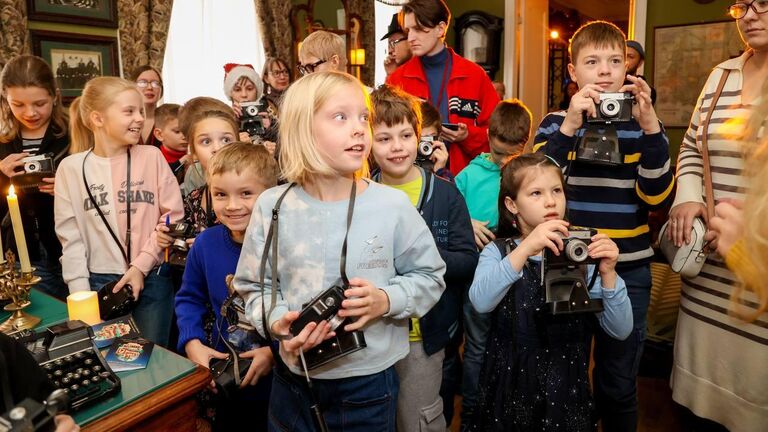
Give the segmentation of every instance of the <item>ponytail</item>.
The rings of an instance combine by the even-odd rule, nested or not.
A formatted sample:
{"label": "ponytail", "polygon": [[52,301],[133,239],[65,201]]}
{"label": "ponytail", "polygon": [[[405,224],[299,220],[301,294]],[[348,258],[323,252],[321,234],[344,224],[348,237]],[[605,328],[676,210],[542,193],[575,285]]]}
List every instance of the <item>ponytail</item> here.
{"label": "ponytail", "polygon": [[95,140],[93,132],[86,126],[86,122],[81,115],[81,97],[78,97],[73,100],[70,106],[70,155],[91,149],[94,146]]}

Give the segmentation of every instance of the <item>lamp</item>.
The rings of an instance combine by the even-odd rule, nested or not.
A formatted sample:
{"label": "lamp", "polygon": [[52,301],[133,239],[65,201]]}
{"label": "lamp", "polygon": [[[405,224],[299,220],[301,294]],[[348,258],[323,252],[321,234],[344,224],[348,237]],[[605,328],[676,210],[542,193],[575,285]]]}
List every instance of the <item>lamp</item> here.
{"label": "lamp", "polygon": [[98,299],[97,293],[94,291],[81,291],[70,294],[67,298],[67,305],[69,320],[80,320],[89,325],[94,325],[101,322]]}
{"label": "lamp", "polygon": [[356,68],[356,77],[360,80],[361,74],[361,68],[365,63],[365,50],[362,48],[355,49],[351,49],[349,53],[349,64]]}

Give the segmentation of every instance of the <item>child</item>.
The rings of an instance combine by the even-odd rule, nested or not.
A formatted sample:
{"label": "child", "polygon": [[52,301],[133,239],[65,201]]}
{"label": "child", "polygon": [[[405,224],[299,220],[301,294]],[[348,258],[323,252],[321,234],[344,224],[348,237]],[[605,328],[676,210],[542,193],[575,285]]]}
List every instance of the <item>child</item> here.
{"label": "child", "polygon": [[177,104],[163,104],[155,111],[155,127],[153,133],[156,141],[159,142],[159,147],[174,174],[179,182],[183,179],[191,158],[189,154],[189,147],[185,137],[180,131],[178,117],[181,106]]}
{"label": "child", "polygon": [[304,39],[300,45],[299,52],[299,61],[298,70],[302,76],[316,72],[333,71],[345,72],[347,62],[346,49],[346,43],[341,36],[327,31],[318,30],[311,33]]}
{"label": "child", "polygon": [[[501,174],[500,168],[512,155],[519,154],[530,137],[531,121],[531,113],[523,103],[516,99],[501,101],[492,112],[489,122],[488,136],[491,152],[481,154],[456,176],[456,185],[466,201],[472,221],[475,243],[480,250],[495,237],[498,221],[498,202]],[[471,417],[477,398],[477,388],[486,340],[490,326],[490,314],[482,314],[475,310],[470,302],[465,297],[463,307],[463,313],[466,337],[463,360],[464,360],[462,391],[462,420]]]}
{"label": "child", "polygon": [[[503,168],[499,201],[499,238],[484,248],[469,293],[473,305],[479,312],[492,312],[492,321],[481,378],[478,410],[471,421],[472,430],[485,431],[534,430],[561,431],[589,431],[596,430],[587,374],[589,361],[593,314],[554,315],[547,311],[540,277],[541,255],[546,248],[556,255],[563,255],[563,237],[568,236],[569,223],[564,221],[566,203],[562,173],[559,166],[542,154],[526,154],[511,160]],[[593,272],[599,271],[589,297],[603,299],[604,311],[596,314],[600,327],[617,340],[626,338],[632,330],[632,312],[624,283],[615,271],[618,254],[618,246],[605,234],[595,234],[588,247],[589,257],[600,260],[598,267],[590,265],[586,276],[589,281]]]}
{"label": "child", "polygon": [[[213,426],[220,430],[232,430],[235,425],[228,425],[227,421],[234,422],[238,417],[233,413],[257,410],[260,414],[257,419],[258,430],[266,430],[266,415],[270,380],[262,379],[270,371],[273,364],[272,353],[269,347],[259,347],[253,334],[242,344],[243,334],[237,341],[227,328],[229,324],[221,315],[222,304],[229,294],[225,281],[228,275],[234,274],[251,212],[257,198],[265,190],[276,185],[277,173],[277,163],[263,147],[241,142],[237,142],[225,147],[212,158],[207,170],[208,182],[213,198],[213,210],[221,224],[207,230],[199,235],[189,253],[181,287],[176,297],[176,312],[179,331],[178,350],[200,365],[208,367],[213,358],[227,358],[227,351],[222,341],[226,340],[243,352],[240,357],[254,359],[243,381],[244,385],[259,385],[252,391],[235,400],[219,401]],[[216,318],[212,324],[203,319],[209,313],[210,307]]]}
{"label": "child", "polygon": [[225,95],[232,101],[232,107],[237,118],[241,119],[244,115],[240,104],[248,102],[258,102],[259,116],[262,117],[263,133],[258,136],[250,136],[241,126],[239,136],[241,140],[257,142],[264,145],[273,155],[275,151],[276,129],[270,126],[276,122],[268,113],[268,101],[263,95],[263,81],[251,64],[241,64],[229,63],[224,66],[225,73],[224,86]]}
{"label": "child", "polygon": [[452,184],[415,165],[420,127],[420,104],[417,98],[383,84],[371,94],[374,109],[373,144],[372,153],[381,170],[374,180],[404,192],[422,216],[430,229],[441,256],[446,263],[445,283],[446,289],[438,302],[422,319],[411,319],[410,350],[407,356],[395,364],[401,384],[398,400],[397,430],[446,431],[446,419],[442,416],[443,406],[440,393],[443,370],[444,349],[458,329],[461,300],[470,282],[477,263],[478,254],[474,245],[469,214],[461,194]]}
{"label": "child", "polygon": [[170,279],[158,274],[156,267],[161,261],[162,249],[156,246],[153,234],[156,224],[167,219],[176,220],[182,217],[182,202],[178,185],[160,151],[154,146],[137,145],[144,121],[141,96],[133,82],[114,77],[97,77],[87,83],[81,96],[70,106],[71,154],[62,161],[56,174],[55,189],[55,228],[63,248],[62,263],[64,279],[71,292],[94,290],[110,282],[117,281],[113,291],[129,286],[137,302],[132,313],[143,335],[148,339],[161,345],[167,345],[173,309],[173,291]]}
{"label": "child", "polygon": [[[246,315],[262,334],[271,334],[280,340],[280,353],[272,390],[269,416],[271,429],[283,424],[293,424],[295,430],[312,430],[311,398],[299,360],[300,349],[305,353],[331,335],[329,322],[309,323],[297,334],[291,335],[289,329],[304,303],[336,284],[344,284],[344,299],[338,316],[357,319],[343,324],[346,331],[360,330],[364,332],[367,347],[312,370],[314,389],[329,430],[362,431],[394,431],[398,384],[394,364],[408,354],[408,335],[407,318],[422,316],[434,306],[445,287],[443,280],[445,267],[427,227],[405,195],[376,183],[355,178],[354,173],[361,168],[370,148],[369,99],[361,84],[351,75],[335,72],[306,75],[288,88],[282,105],[280,131],[283,150],[280,155],[283,175],[293,186],[285,185],[265,191],[257,202],[247,233],[234,282],[235,287],[246,299]],[[263,248],[277,199],[284,195],[279,214],[278,246],[278,269],[266,266],[262,291],[259,270]],[[276,303],[271,303],[272,279],[276,273],[280,283]],[[270,312],[262,317],[262,300]],[[266,330],[262,325],[262,318],[268,322]]]}
{"label": "child", "polygon": [[[0,170],[0,190],[6,193],[12,182],[16,185],[15,189],[25,221],[24,230],[32,263],[42,280],[36,287],[64,301],[69,292],[62,278],[59,260],[62,254],[61,245],[56,237],[53,218],[54,200],[53,196],[54,184],[54,175],[42,179],[42,185],[24,188],[20,187],[24,172],[24,157],[43,155],[51,156],[55,167],[67,155],[69,148],[69,139],[67,119],[53,73],[49,65],[40,57],[25,55],[12,58],[5,66],[0,77]],[[11,234],[3,238],[4,248],[14,247],[15,240]],[[0,214],[7,214],[7,201],[0,198]]]}
{"label": "child", "polygon": [[[636,379],[646,331],[646,319],[651,287],[650,262],[654,256],[648,224],[648,211],[666,206],[673,198],[674,175],[670,168],[668,140],[652,106],[649,86],[642,78],[626,75],[625,36],[619,28],[609,22],[595,21],[584,25],[574,33],[569,47],[571,62],[568,66],[570,76],[580,89],[571,99],[567,110],[548,114],[541,122],[534,138],[534,149],[541,150],[567,168],[569,201],[569,219],[573,224],[592,227],[614,238],[621,252],[617,270],[626,283],[633,310],[635,335],[619,342],[598,328],[595,337],[595,367],[593,372],[596,404],[605,430],[635,430],[637,422],[637,394]],[[632,120],[614,123],[621,160],[614,166],[608,166],[569,156],[585,131],[583,121],[584,115],[596,117],[600,95],[604,92],[632,92]],[[626,79],[633,84],[624,85]]]}
{"label": "child", "polygon": [[447,167],[448,159],[448,152],[445,143],[440,141],[441,121],[440,115],[436,108],[427,101],[422,101],[420,105],[422,117],[421,137],[430,137],[433,148],[433,152],[430,159],[434,165],[432,170],[436,175],[452,182],[454,181],[454,176]]}
{"label": "child", "polygon": [[162,97],[163,93],[163,84],[161,72],[154,67],[147,65],[141,65],[133,71],[132,78],[142,95],[144,106],[145,123],[143,127],[139,144],[144,144],[158,146],[159,144],[156,140],[154,135],[156,110],[158,102]]}

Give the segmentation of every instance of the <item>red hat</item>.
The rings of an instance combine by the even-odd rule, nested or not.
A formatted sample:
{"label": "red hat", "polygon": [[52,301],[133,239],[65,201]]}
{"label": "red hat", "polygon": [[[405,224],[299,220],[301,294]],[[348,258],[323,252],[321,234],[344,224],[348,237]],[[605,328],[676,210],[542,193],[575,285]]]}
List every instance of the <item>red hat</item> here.
{"label": "red hat", "polygon": [[232,90],[235,84],[243,77],[247,77],[255,86],[257,90],[257,99],[261,96],[263,89],[263,84],[260,76],[251,64],[246,64],[228,63],[224,65],[225,76],[224,79],[224,89],[225,95],[231,99]]}

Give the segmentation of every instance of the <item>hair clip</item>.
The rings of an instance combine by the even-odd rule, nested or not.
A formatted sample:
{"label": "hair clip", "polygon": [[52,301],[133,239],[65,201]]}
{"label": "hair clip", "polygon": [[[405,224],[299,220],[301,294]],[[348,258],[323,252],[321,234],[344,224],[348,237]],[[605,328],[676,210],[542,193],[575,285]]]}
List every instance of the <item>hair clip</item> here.
{"label": "hair clip", "polygon": [[560,164],[553,158],[551,156],[547,155],[545,155],[546,158],[556,166],[559,168],[561,168]]}

